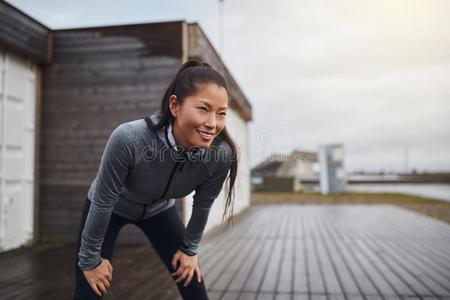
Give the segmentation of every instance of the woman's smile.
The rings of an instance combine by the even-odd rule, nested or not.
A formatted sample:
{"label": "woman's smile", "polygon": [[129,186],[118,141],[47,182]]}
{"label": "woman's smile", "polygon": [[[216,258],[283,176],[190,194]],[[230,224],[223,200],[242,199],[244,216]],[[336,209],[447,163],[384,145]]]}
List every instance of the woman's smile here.
{"label": "woman's smile", "polygon": [[214,134],[203,131],[198,130],[199,134],[205,141],[209,141],[213,139],[214,135]]}

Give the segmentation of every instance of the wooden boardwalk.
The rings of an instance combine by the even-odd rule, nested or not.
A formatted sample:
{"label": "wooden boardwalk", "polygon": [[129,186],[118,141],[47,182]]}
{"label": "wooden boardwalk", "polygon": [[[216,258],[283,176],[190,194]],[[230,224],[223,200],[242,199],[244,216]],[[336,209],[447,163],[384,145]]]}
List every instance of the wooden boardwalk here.
{"label": "wooden boardwalk", "polygon": [[[275,204],[253,206],[240,217],[233,227],[224,232],[219,231],[205,236],[202,242],[199,259],[210,299],[350,299],[450,299],[450,225],[392,205],[326,205]],[[73,247],[63,246],[39,246],[0,254],[0,299],[70,299],[73,287],[72,261]],[[151,248],[147,246],[135,247],[117,247],[113,258],[114,272],[113,285],[104,299],[180,299],[170,276]]]}

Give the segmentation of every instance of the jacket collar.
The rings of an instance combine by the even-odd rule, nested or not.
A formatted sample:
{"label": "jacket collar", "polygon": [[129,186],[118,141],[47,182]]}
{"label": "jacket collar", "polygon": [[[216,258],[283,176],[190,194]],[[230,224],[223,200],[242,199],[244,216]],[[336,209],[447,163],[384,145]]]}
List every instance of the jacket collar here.
{"label": "jacket collar", "polygon": [[[161,141],[167,146],[178,154],[181,155],[185,155],[195,157],[196,159],[203,158],[206,152],[206,148],[194,147],[189,149],[185,149],[185,151],[182,151],[183,149],[177,145],[173,135],[173,125],[172,120],[169,120],[167,124],[156,131],[157,134]],[[153,124],[157,124],[162,118],[162,112],[158,111],[149,117]]]}

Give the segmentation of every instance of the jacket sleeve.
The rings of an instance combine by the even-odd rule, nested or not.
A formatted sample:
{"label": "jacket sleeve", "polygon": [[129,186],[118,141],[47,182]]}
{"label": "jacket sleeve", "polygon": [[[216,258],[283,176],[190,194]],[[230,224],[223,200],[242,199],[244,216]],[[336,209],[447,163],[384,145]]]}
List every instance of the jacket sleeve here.
{"label": "jacket sleeve", "polygon": [[133,165],[134,159],[133,149],[134,139],[133,133],[128,125],[124,123],[115,128],[111,134],[108,140],[101,158],[99,169],[97,174],[96,183],[94,194],[85,223],[81,238],[81,243],[78,255],[79,260],[78,265],[83,270],[87,270],[95,268],[101,261],[101,248],[114,205],[117,203],[126,178],[130,169]]}
{"label": "jacket sleeve", "polygon": [[179,249],[186,254],[192,256],[197,254],[197,252],[209,214],[211,206],[221,191],[225,180],[231,165],[231,160],[227,159],[227,160],[222,161],[220,166],[212,176],[205,182],[201,184],[195,189],[195,193],[193,199],[192,213],[190,219],[186,228],[186,232],[182,243]]}

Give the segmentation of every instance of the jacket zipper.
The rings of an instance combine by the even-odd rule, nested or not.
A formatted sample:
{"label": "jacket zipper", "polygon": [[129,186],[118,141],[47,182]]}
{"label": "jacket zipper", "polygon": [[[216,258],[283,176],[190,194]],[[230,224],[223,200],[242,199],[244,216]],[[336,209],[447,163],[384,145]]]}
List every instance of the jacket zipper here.
{"label": "jacket zipper", "polygon": [[166,194],[168,190],[170,184],[172,180],[176,170],[177,169],[179,164],[180,164],[180,162],[176,162],[174,168],[173,168],[169,179],[166,185],[165,189],[163,193],[160,197],[161,200]]}
{"label": "jacket zipper", "polygon": [[[181,163],[181,168],[180,166],[179,172],[181,172],[183,168],[184,164],[184,162],[180,162],[178,161],[174,163],[176,164],[172,170],[168,181],[162,195],[160,196],[160,200],[161,199],[165,196],[167,192],[174,175],[176,170],[177,169],[179,164]],[[141,221],[145,214],[147,205],[148,204],[144,204],[142,213],[138,220],[139,221]],[[166,136],[166,140],[169,145],[170,145],[167,134],[167,128],[165,131]]]}
{"label": "jacket zipper", "polygon": [[[164,190],[162,195],[161,195],[159,199],[161,199],[165,196],[167,192],[174,175],[176,170],[181,162],[175,162],[175,165],[171,172],[169,179]],[[138,220],[139,221],[141,221],[145,214],[146,210],[147,204],[143,204],[143,210],[141,215]]]}
{"label": "jacket zipper", "polygon": [[[181,172],[183,168],[184,164],[185,161],[179,162],[181,161],[176,161],[174,168],[173,168],[168,182],[163,193],[160,197],[161,200],[166,194],[173,177],[176,170],[179,164],[181,163],[181,168],[180,166],[179,172]],[[168,128],[166,124],[165,129],[165,136],[166,142],[170,149],[170,144],[171,144],[168,137]],[[185,154],[182,155],[185,157]]]}
{"label": "jacket zipper", "polygon": [[144,216],[146,211],[146,206],[148,205],[144,204],[143,205],[143,210],[140,217],[139,216],[138,221],[141,221]]}

